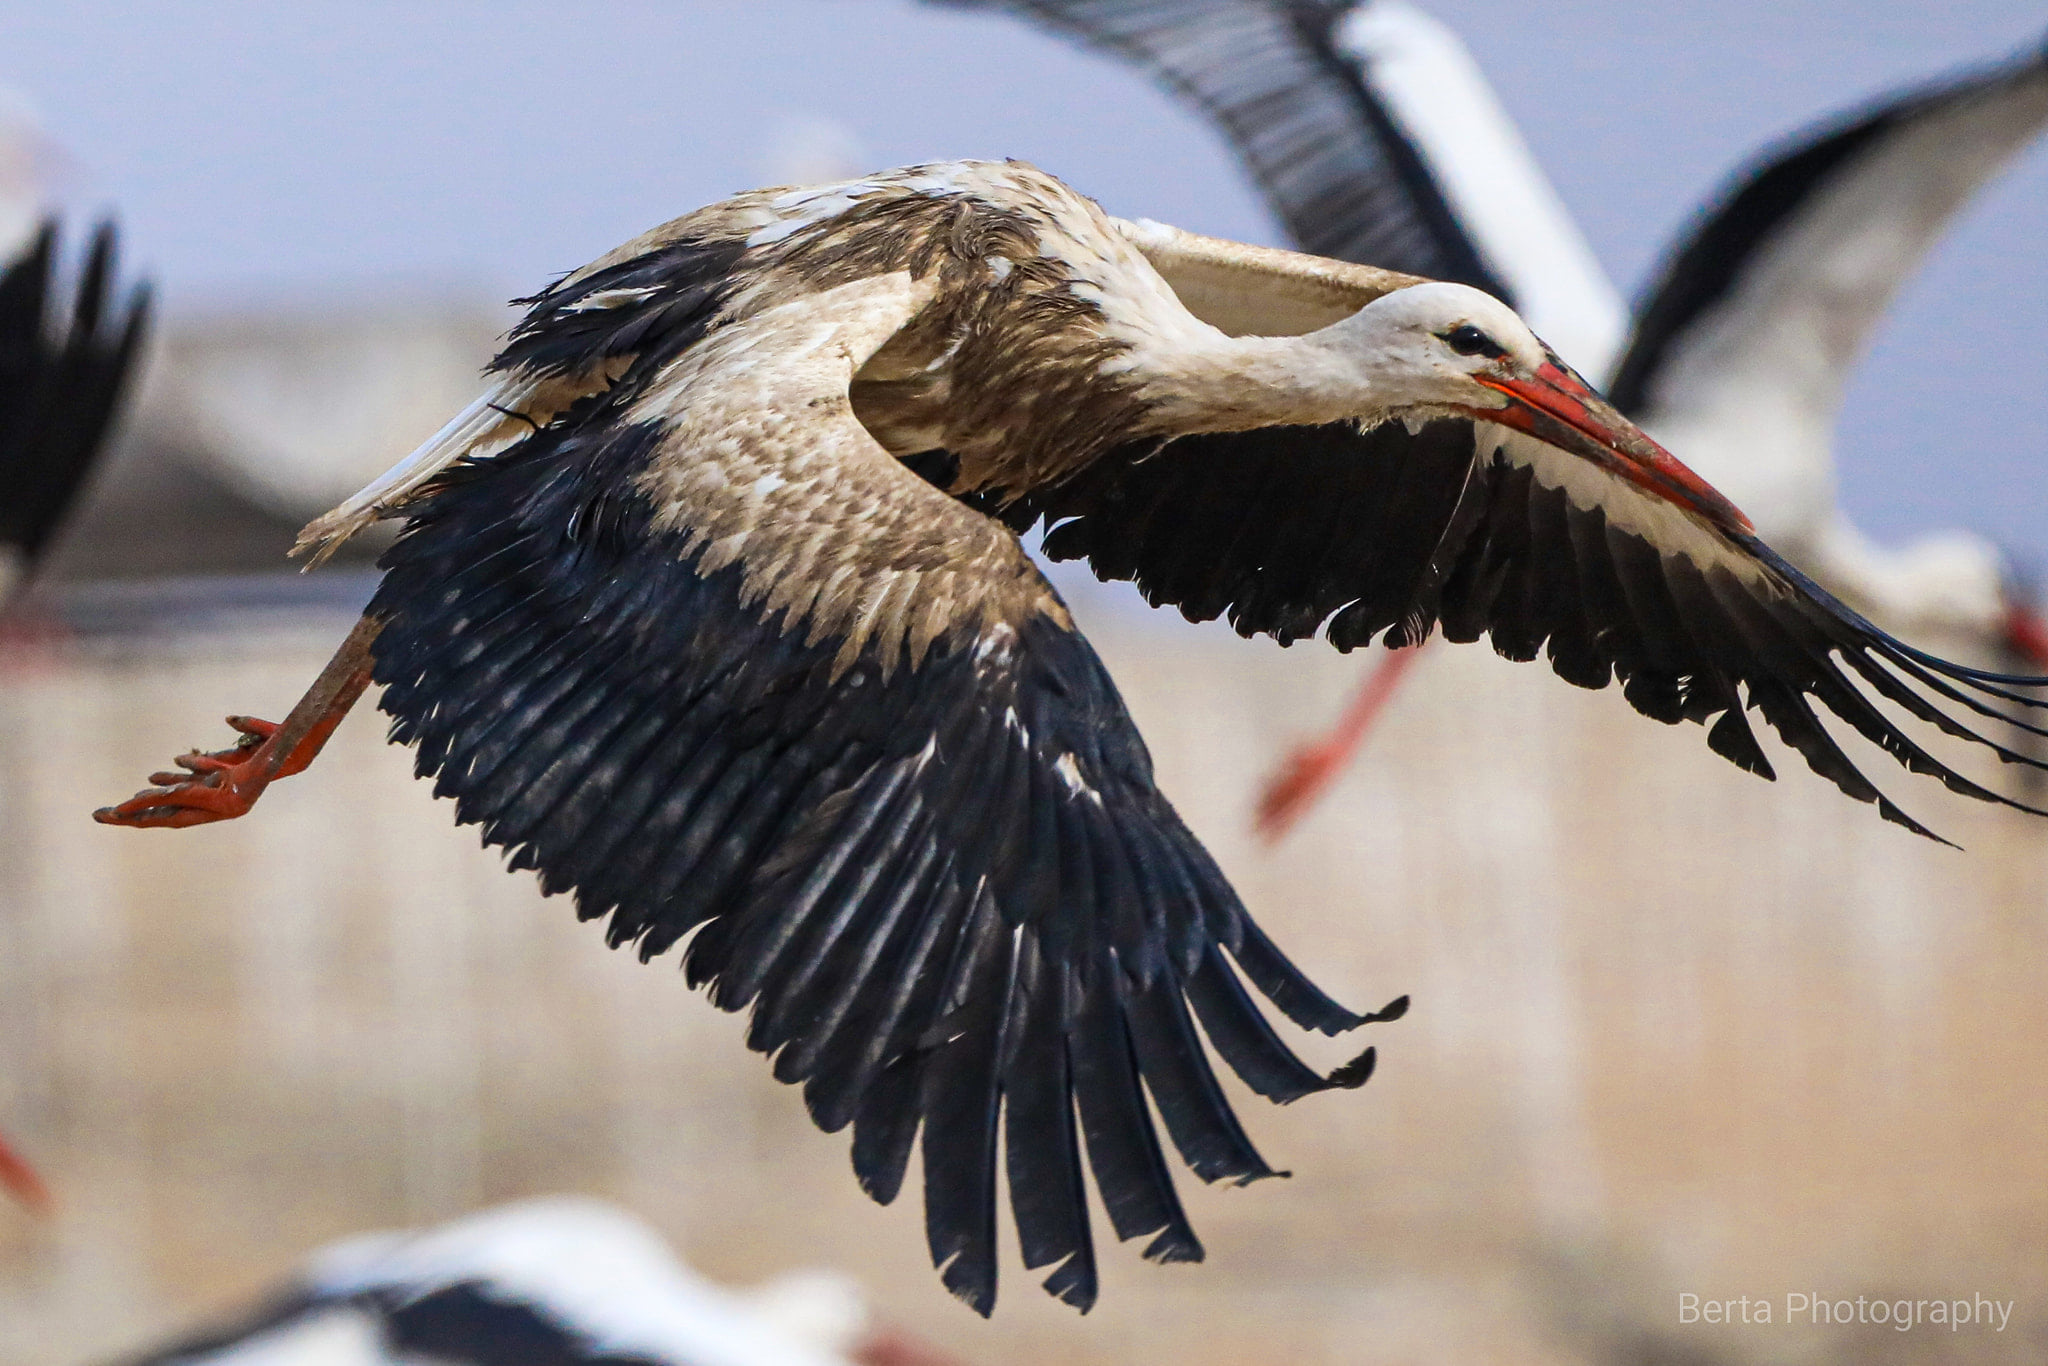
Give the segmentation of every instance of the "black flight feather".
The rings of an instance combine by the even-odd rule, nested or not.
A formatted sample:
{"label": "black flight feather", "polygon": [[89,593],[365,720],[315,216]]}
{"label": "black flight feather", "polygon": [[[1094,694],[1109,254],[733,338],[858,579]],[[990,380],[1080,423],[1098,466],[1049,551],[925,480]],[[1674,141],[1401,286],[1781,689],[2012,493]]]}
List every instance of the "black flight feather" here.
{"label": "black flight feather", "polygon": [[[1618,680],[1630,705],[1659,721],[1710,723],[1709,747],[1748,771],[1775,776],[1743,713],[1754,708],[1823,777],[1916,833],[1933,836],[1885,798],[1818,720],[1816,702],[1905,767],[1978,800],[2034,811],[1969,779],[1929,752],[1870,699],[1873,693],[1950,736],[1988,748],[2006,762],[2048,767],[1968,727],[1941,703],[2029,727],[2000,706],[2040,705],[2004,686],[2040,681],[1993,675],[1928,656],[1886,635],[1745,532],[1701,530],[1691,547],[1664,546],[1618,523],[1603,505],[1583,506],[1526,454],[1535,443],[1481,449],[1473,423],[1444,418],[1412,434],[1396,422],[1361,432],[1350,424],[1182,438],[1155,456],[1150,445],[1111,454],[1073,479],[1020,500],[1012,512],[1048,523],[1045,550],[1053,559],[1086,558],[1100,576],[1130,578],[1155,605],[1199,605],[1197,615],[1225,614],[1239,632],[1289,640],[1319,629],[1345,650],[1382,635],[1392,644],[1419,638],[1437,624],[1452,641],[1488,636],[1497,652],[1516,661],[1546,656],[1560,677],[1592,689]],[[1210,1034],[1229,1029],[1248,1059],[1257,1057],[1220,981],[1206,981],[1192,999]],[[1343,535],[1310,566],[1269,550],[1298,525],[1322,540],[1333,504],[1347,509]],[[1246,501],[1246,465],[1263,466],[1262,487],[1292,490],[1291,501]],[[1240,959],[1257,984],[1285,1007],[1290,987]],[[1614,479],[1616,500],[1651,498]],[[1255,516],[1264,524],[1253,535],[1238,524]],[[1187,527],[1184,540],[1161,528]]]}

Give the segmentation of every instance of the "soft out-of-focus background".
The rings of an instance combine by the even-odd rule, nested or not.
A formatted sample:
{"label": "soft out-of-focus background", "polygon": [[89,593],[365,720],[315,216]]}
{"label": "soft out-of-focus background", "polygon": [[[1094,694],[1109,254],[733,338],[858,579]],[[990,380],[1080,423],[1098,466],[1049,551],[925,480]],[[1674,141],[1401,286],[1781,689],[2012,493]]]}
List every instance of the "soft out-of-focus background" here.
{"label": "soft out-of-focus background", "polygon": [[[369,590],[360,564],[294,583],[268,575],[310,504],[391,462],[457,408],[508,315],[500,304],[646,226],[735,188],[858,166],[961,154],[1028,156],[1124,211],[1258,241],[1278,236],[1220,143],[1132,75],[1001,20],[877,2],[458,4],[0,5],[0,80],[23,92],[55,147],[46,166],[75,210],[112,207],[166,302],[159,346],[123,443],[0,667],[0,1125],[45,1169],[61,1205],[47,1222],[0,1206],[0,1362],[99,1362],[259,1294],[314,1245],[365,1228],[431,1221],[514,1196],[566,1190],[612,1197],[656,1223],[706,1272],[744,1282],[803,1263],[855,1270],[889,1316],[974,1362],[2029,1362],[2048,1357],[2048,831],[1885,779],[1967,852],[1916,841],[1796,769],[1768,787],[1625,707],[1474,649],[1435,651],[1365,760],[1291,842],[1269,852],[1245,835],[1257,782],[1284,746],[1335,710],[1357,666],[1322,649],[1245,644],[1063,577],[1155,751],[1164,783],[1277,938],[1328,987],[1361,1006],[1413,991],[1370,1087],[1277,1110],[1234,1091],[1285,1183],[1187,1194],[1211,1260],[1168,1269],[1109,1254],[1102,1307],[1084,1320],[1047,1301],[1013,1264],[993,1324],[951,1303],[928,1268],[915,1209],[868,1206],[830,1138],[669,966],[622,958],[448,822],[367,713],[352,719],[311,777],[280,787],[251,821],[171,836],[102,829],[85,818],[180,746],[224,741],[221,713],[285,709]],[[2037,40],[2048,14],[2013,5],[1722,6],[1683,14],[1584,0],[1568,6],[1439,5],[1482,62],[1612,273],[1632,284],[1704,190],[1762,141],[1854,100]],[[1853,387],[1839,447],[1849,509],[1881,535],[1960,524],[2048,553],[2039,377],[2048,361],[2048,159],[2037,150],[1984,195],[1907,290]],[[2016,1300],[2004,1333],[1784,1324],[1785,1294]],[[1771,1298],[1771,1326],[1681,1324],[1678,1295]]]}
{"label": "soft out-of-focus background", "polygon": [[[108,0],[48,4],[0,3],[0,80],[26,93],[63,144],[70,197],[82,207],[119,206],[176,322],[249,301],[330,308],[388,298],[519,295],[652,224],[724,194],[835,162],[875,166],[966,155],[1026,157],[1064,176],[1117,211],[1247,240],[1280,239],[1216,135],[1124,69],[1003,19],[884,0],[582,0],[311,1],[286,7],[245,0],[147,6]],[[1432,7],[1472,48],[1613,277],[1631,290],[1711,185],[1764,142],[1857,101],[2040,41],[2048,7],[2009,0],[1642,6],[1619,0],[1460,0]],[[2048,501],[2011,496],[2040,483],[2034,402],[2048,347],[2036,310],[2048,293],[2048,255],[2038,250],[2048,197],[2048,157],[2036,153],[1986,192],[1898,303],[1852,392],[1842,438],[1848,511],[1880,535],[1959,525],[2048,557]]]}

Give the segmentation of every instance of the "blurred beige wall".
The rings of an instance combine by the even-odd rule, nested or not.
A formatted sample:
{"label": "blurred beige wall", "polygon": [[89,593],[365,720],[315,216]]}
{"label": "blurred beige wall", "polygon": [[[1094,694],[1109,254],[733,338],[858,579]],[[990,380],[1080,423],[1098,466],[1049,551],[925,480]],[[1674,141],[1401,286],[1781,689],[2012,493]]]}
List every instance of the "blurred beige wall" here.
{"label": "blurred beige wall", "polygon": [[[0,1206],[0,1361],[38,1366],[102,1361],[253,1295],[321,1241],[363,1228],[428,1221],[515,1196],[574,1189],[615,1199],[653,1220],[711,1275],[746,1281],[796,1265],[843,1265],[867,1280],[885,1313],[976,1363],[2027,1362],[2048,1357],[2048,824],[1976,807],[1890,770],[1885,786],[1968,852],[1910,837],[1784,759],[1771,786],[1711,757],[1697,728],[1669,729],[1481,648],[1431,648],[1362,763],[1291,842],[1268,852],[1245,834],[1255,785],[1287,743],[1333,715],[1360,665],[1314,645],[1283,652],[1166,618],[1110,612],[1091,627],[1155,752],[1164,784],[1280,943],[1332,992],[1363,1008],[1412,991],[1409,1018],[1375,1030],[1380,1070],[1368,1087],[1276,1109],[1232,1085],[1252,1135],[1294,1179],[1223,1191],[1182,1183],[1209,1262],[1155,1268],[1126,1246],[1105,1251],[1103,1303],[1084,1319],[1048,1301],[1007,1251],[1001,1304],[986,1325],[946,1297],[929,1269],[914,1201],[879,1210],[856,1193],[841,1136],[819,1135],[728,1018],[686,992],[672,959],[642,967],[455,828],[365,710],[310,774],[279,787],[250,820],[180,833],[106,830],[86,817],[181,747],[225,743],[224,711],[283,712],[347,624],[342,616],[208,634],[59,642],[9,654],[0,695],[0,1120],[58,1189],[53,1220]],[[2007,1331],[1680,1324],[1679,1294],[2016,1299]],[[1320,1040],[1304,1049],[1327,1065],[1352,1050]]]}

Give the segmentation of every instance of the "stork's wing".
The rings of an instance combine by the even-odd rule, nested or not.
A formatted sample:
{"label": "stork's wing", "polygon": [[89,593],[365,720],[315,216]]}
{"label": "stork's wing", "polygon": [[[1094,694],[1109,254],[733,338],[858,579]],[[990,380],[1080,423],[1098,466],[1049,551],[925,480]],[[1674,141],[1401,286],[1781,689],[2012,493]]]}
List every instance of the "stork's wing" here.
{"label": "stork's wing", "polygon": [[[1617,407],[1654,426],[1677,409],[1698,419],[1700,405],[1719,401],[1805,409],[1819,398],[1832,414],[1854,361],[1897,291],[1967,201],[2048,123],[2048,48],[2003,66],[1896,97],[1847,120],[1796,136],[1738,175],[1669,257],[1643,308],[1610,390]],[[1726,384],[1726,372],[1740,368],[1744,383]],[[1786,396],[1775,404],[1760,385]]]}
{"label": "stork's wing", "polygon": [[51,299],[56,250],[54,225],[45,225],[32,247],[0,273],[0,558],[12,558],[25,568],[44,547],[83,485],[115,414],[142,337],[148,309],[146,287],[137,286],[120,309],[109,307],[114,277],[114,231],[105,224],[97,231],[70,309]]}
{"label": "stork's wing", "polygon": [[1194,233],[1151,220],[1110,219],[1111,226],[1140,250],[1191,312],[1231,335],[1297,336],[1338,322],[1391,291],[1421,282],[1422,277],[1280,249],[1244,244]]}
{"label": "stork's wing", "polygon": [[1309,253],[1474,285],[1512,303],[1506,288],[1484,260],[1407,131],[1338,45],[1338,27],[1353,3],[1239,0],[1169,5],[1153,0],[939,0],[954,7],[1005,10],[1109,52],[1134,64],[1218,123],[1296,243]]}
{"label": "stork's wing", "polygon": [[[1134,579],[1154,604],[1173,604],[1195,621],[1227,614],[1236,629],[1291,641],[1323,630],[1343,650],[1382,634],[1389,645],[1417,642],[1439,627],[1454,642],[1489,636],[1498,653],[1521,661],[1545,654],[1564,679],[1594,689],[1618,678],[1636,709],[1663,721],[1712,722],[1709,746],[1748,770],[1773,776],[1744,713],[1755,709],[1824,777],[1919,833],[1928,833],[1880,795],[1817,719],[1816,702],[1906,765],[1979,799],[2018,805],[1970,781],[1920,748],[1912,721],[1980,742],[2012,762],[2044,766],[1974,732],[1952,713],[1991,714],[1993,703],[2022,701],[1996,685],[2012,681],[1924,656],[1877,630],[1739,529],[1723,527],[1603,468],[1534,438],[1493,424],[1441,419],[1413,433],[1397,422],[1363,433],[1349,424],[1191,437],[1114,453],[1075,479],[1009,510],[1016,524],[1043,517],[1052,559],[1086,558],[1103,578]],[[1911,718],[1904,723],[1869,699],[1872,693]]]}
{"label": "stork's wing", "polygon": [[650,958],[689,938],[684,966],[723,1009],[752,1009],[750,1037],[828,1131],[851,1124],[858,1179],[878,1201],[894,1198],[921,1126],[929,1246],[947,1285],[985,1313],[994,1302],[998,1131],[1026,1265],[1058,1264],[1047,1289],[1085,1308],[1096,1287],[1080,1158],[1083,1146],[1117,1236],[1157,1235],[1147,1254],[1167,1261],[1199,1257],[1146,1107],[1148,1091],[1184,1159],[1205,1180],[1270,1176],[1223,1098],[1194,1025],[1256,1091],[1280,1101],[1364,1078],[1369,1058],[1326,1080],[1281,1045],[1244,987],[1246,979],[1302,1026],[1335,1033],[1363,1022],[1316,990],[1257,929],[1212,861],[1154,785],[1148,755],[1102,666],[1008,530],[935,490],[887,455],[850,413],[850,375],[921,306],[928,287],[899,274],[849,284],[749,316],[659,354],[506,451],[452,466],[422,492],[370,611],[385,618],[375,666],[397,737],[418,746],[418,769],[549,891],[574,890],[582,918],[610,917],[609,938]]}

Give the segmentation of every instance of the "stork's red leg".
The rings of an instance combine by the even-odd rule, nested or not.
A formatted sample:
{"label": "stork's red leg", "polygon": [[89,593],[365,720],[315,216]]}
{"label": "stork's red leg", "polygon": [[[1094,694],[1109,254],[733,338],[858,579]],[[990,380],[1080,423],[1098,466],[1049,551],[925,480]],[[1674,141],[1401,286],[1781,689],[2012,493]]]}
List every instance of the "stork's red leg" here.
{"label": "stork's red leg", "polygon": [[24,1205],[39,1212],[47,1212],[53,1203],[48,1188],[37,1173],[13,1149],[0,1135],[0,1184]]}
{"label": "stork's red leg", "polygon": [[300,772],[310,764],[370,681],[371,648],[382,622],[367,615],[361,619],[316,680],[281,724],[243,716],[226,718],[242,737],[232,748],[206,753],[194,750],[174,760],[180,770],[157,772],[148,779],[154,785],[117,806],[97,810],[94,818],[102,823],[146,828],[187,826],[235,818],[248,812],[271,781]]}
{"label": "stork's red leg", "polygon": [[960,1359],[895,1328],[885,1326],[872,1329],[847,1354],[859,1366],[960,1366]]}
{"label": "stork's red leg", "polygon": [[1374,720],[1397,690],[1400,681],[1422,646],[1416,645],[1390,650],[1364,682],[1329,735],[1321,740],[1300,745],[1289,754],[1263,791],[1256,816],[1256,831],[1268,842],[1276,842],[1301,817],[1351,760],[1362,744]]}

